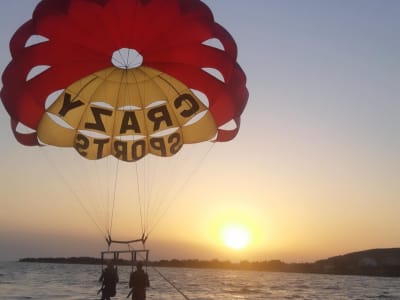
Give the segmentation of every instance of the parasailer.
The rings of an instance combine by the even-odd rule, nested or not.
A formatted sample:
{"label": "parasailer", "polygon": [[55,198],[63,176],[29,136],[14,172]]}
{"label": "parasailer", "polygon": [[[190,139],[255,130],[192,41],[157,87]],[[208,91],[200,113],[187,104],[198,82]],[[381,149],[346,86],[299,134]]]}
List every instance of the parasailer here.
{"label": "parasailer", "polygon": [[[104,192],[108,202],[102,206],[106,212],[100,218],[98,211],[90,212],[87,198],[96,198],[72,191],[85,211],[106,237],[108,248],[114,243],[145,243],[149,235],[171,204],[165,198],[175,199],[190,175],[183,179],[183,184],[173,188],[169,180],[182,177],[177,166],[187,167],[188,163],[180,158],[184,148],[197,147],[204,142],[225,142],[233,139],[239,131],[241,115],[246,105],[248,97],[245,74],[237,62],[237,47],[231,35],[215,21],[211,10],[199,0],[41,0],[34,11],[32,18],[16,31],[10,42],[11,61],[4,71],[2,77],[1,100],[10,117],[12,131],[17,141],[26,146],[40,146],[73,149],[79,154],[79,168],[87,161],[104,161],[110,157],[117,161],[111,190]],[[138,239],[112,239],[117,197],[117,187],[125,178],[131,185],[136,180],[136,196],[131,206],[138,207],[141,231]],[[171,190],[156,193],[152,184],[159,174],[163,174],[159,185]],[[174,156],[177,160],[164,174],[159,168]],[[122,171],[125,162],[136,167],[128,173]],[[111,173],[107,171],[89,173],[88,178]],[[97,193],[104,185],[97,183],[92,191]],[[197,155],[187,155],[193,160]],[[131,252],[132,258],[138,253]],[[150,168],[154,160],[155,168]],[[71,185],[71,191],[77,186]]]}
{"label": "parasailer", "polygon": [[117,284],[119,281],[118,269],[114,266],[112,262],[111,261],[107,263],[107,267],[103,270],[101,275],[99,279],[99,281],[102,285],[100,290],[98,291],[102,293],[101,300],[110,300],[110,298],[115,296],[116,294],[116,288]]}
{"label": "parasailer", "polygon": [[129,283],[129,288],[131,289],[130,293],[127,298],[131,295],[132,295],[132,300],[145,300],[146,298],[146,290],[150,285],[148,274],[143,270],[143,265],[140,261],[136,265],[136,270],[131,272],[130,274]]}

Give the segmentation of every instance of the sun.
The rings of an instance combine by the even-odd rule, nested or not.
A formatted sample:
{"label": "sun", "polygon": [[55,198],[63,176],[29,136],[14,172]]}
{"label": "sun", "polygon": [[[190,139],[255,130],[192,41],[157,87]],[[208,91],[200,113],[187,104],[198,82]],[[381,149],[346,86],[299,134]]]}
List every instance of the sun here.
{"label": "sun", "polygon": [[225,226],[224,226],[221,231],[221,238],[224,244],[228,247],[233,249],[238,250],[242,249],[249,245],[249,244],[251,240],[251,234],[249,229],[245,226],[241,224],[229,224]]}

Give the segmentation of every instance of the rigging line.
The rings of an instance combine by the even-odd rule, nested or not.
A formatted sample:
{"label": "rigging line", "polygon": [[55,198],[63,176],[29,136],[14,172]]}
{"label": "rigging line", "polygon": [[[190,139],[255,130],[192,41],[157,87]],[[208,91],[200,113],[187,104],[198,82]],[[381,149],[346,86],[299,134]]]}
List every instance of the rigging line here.
{"label": "rigging line", "polygon": [[181,289],[180,289],[171,281],[156,268],[153,266],[151,266],[153,270],[157,273],[169,284],[181,295],[182,295],[184,299],[189,300],[191,299],[186,295],[185,295]]}
{"label": "rigging line", "polygon": [[[96,84],[94,88],[96,92],[99,88],[101,84],[96,82],[101,81],[99,82],[104,82],[104,80],[95,75],[91,79],[82,86],[77,93],[73,98],[73,100],[75,100],[79,98],[81,94],[89,85]],[[100,210],[99,212],[99,207],[104,205],[99,205],[98,202],[94,202],[92,197],[89,197],[89,200],[87,200],[91,207],[93,211],[94,212],[92,213],[97,215],[97,220],[102,220]],[[107,232],[107,227],[108,219],[105,219],[103,225],[104,223],[104,232]],[[90,102],[91,104],[94,100],[90,97],[89,101],[86,106],[85,110],[87,110],[90,106]],[[82,185],[82,190],[85,189],[89,194],[89,192],[86,187],[87,186]],[[91,177],[91,173],[90,173],[88,168],[87,167],[87,172]],[[91,213],[91,218],[95,220],[95,218]],[[88,210],[88,209],[85,205],[85,210],[89,211]],[[112,72],[111,73],[106,76],[109,76]],[[75,194],[77,194],[76,191]]]}
{"label": "rigging line", "polygon": [[[146,213],[145,209],[146,209],[145,205],[143,204],[146,200],[147,193],[146,184],[146,156],[141,159],[144,160],[143,165],[143,191],[141,191],[140,186],[140,179],[138,166],[138,162],[135,162],[136,170],[137,187],[138,193],[137,192],[138,198],[139,209],[141,221],[142,233],[145,233],[145,230],[147,230],[146,221]],[[140,90],[139,79],[138,81],[137,74],[140,72],[144,73],[138,69],[134,69],[127,73],[127,77],[130,76],[133,80],[133,84],[135,84],[137,88],[139,97],[141,111],[144,113],[145,106],[146,86],[143,82],[143,91]],[[147,136],[148,134],[146,127],[143,127],[144,135]],[[148,155],[150,154],[145,154]]]}
{"label": "rigging line", "polygon": [[151,161],[150,163],[151,157],[147,157],[150,159],[145,158],[144,163],[143,173],[143,177],[144,181],[143,180],[144,200],[143,206],[144,214],[144,221],[143,226],[144,224],[144,229],[143,233],[147,232],[148,228],[149,216],[149,206],[151,202],[151,200],[150,195],[152,186],[148,178],[149,178],[149,174],[151,174]]}
{"label": "rigging line", "polygon": [[[146,161],[146,157],[142,157],[141,161],[132,162],[135,166],[136,178],[137,200],[139,208],[140,219],[142,234],[144,234],[146,229],[145,222],[145,213],[144,208],[145,210],[144,204],[146,197],[146,187],[143,183],[143,190],[141,190],[141,186],[140,181],[141,178],[139,168],[140,165],[143,165],[144,171],[141,173],[145,173],[145,165],[142,161]],[[132,86],[134,84],[139,93],[139,100],[141,103],[141,108],[143,111],[143,96],[141,94],[139,86],[139,81],[137,77],[138,69],[129,69],[124,71],[127,86]],[[124,105],[133,105],[132,101],[134,101],[134,96],[131,89],[127,89],[128,96],[125,101]],[[129,81],[129,77],[131,77],[132,81]],[[131,136],[134,137],[134,134]]]}
{"label": "rigging line", "polygon": [[114,184],[113,197],[111,215],[109,231],[109,235],[111,236],[112,229],[113,225],[114,215],[116,198],[117,186],[119,174],[118,169],[119,171],[119,161],[118,159],[116,167]]}
{"label": "rigging line", "polygon": [[148,153],[142,159],[141,157],[140,161],[135,162],[136,168],[136,180],[138,193],[137,196],[137,200],[139,211],[140,221],[142,233],[143,235],[146,231],[146,204],[148,200],[146,189],[146,164],[148,156],[147,157]]}
{"label": "rigging line", "polygon": [[[149,198],[148,191],[149,189],[147,180],[148,168],[148,161],[146,158],[144,162],[143,175],[143,193],[144,197],[143,202],[144,200],[143,207],[143,212],[144,216],[143,223],[143,233],[148,230],[148,210],[146,206],[146,202],[149,203]],[[139,94],[141,98],[142,105],[143,109],[146,101],[147,93],[147,85],[145,80],[143,83],[143,89],[141,94],[140,89],[138,84],[138,86]],[[147,131],[145,135],[148,135]]]}
{"label": "rigging line", "polygon": [[173,198],[164,210],[150,228],[150,229],[147,235],[149,236],[165,215],[170,208],[172,204],[172,203],[179,195],[184,189],[187,185],[191,179],[200,168],[203,163],[215,145],[215,143],[212,143],[211,147],[209,148],[205,154],[201,159],[196,167],[192,171],[178,190]]}
{"label": "rigging line", "polygon": [[[105,204],[104,202],[106,214],[105,224],[109,225],[110,219],[110,211],[109,207],[111,195],[111,182],[112,166],[110,166],[112,162],[112,158],[108,157],[104,159],[106,159],[105,166],[106,173],[105,184],[105,193],[106,193],[104,198]],[[109,230],[109,226],[107,229],[109,237],[112,234]]]}
{"label": "rigging line", "polygon": [[[155,179],[159,177],[161,173],[157,172],[157,170],[159,168],[160,164],[154,162],[150,159],[145,159],[144,170],[144,190],[146,202],[144,208],[145,212],[145,216],[146,232],[150,226],[150,216],[153,216],[152,211],[157,211],[160,209],[154,209],[153,202],[161,206],[161,201],[156,201],[156,199],[160,199],[159,197],[155,196],[158,191],[159,194],[161,189],[159,185],[156,192],[155,189]],[[152,81],[156,78],[166,82],[168,87],[176,94],[179,95],[178,91],[176,90],[174,86],[170,84],[167,80],[158,75],[154,78],[150,77],[148,73],[144,70],[141,70],[142,74],[146,77],[148,81]],[[171,91],[167,91],[155,82],[154,83],[160,90],[164,94],[167,105],[170,105],[170,98]],[[157,169],[153,168],[154,167],[148,168],[148,163],[155,166]],[[146,94],[146,84],[143,91],[144,97]],[[165,164],[165,158],[163,158],[161,163]],[[146,170],[151,170],[152,172],[147,173]],[[163,193],[163,197],[165,197],[165,193]]]}
{"label": "rigging line", "polygon": [[175,174],[172,176],[168,176],[168,178],[161,178],[161,172],[155,172],[153,179],[157,175],[156,182],[162,183],[163,186],[159,185],[155,190],[152,197],[154,203],[151,210],[151,216],[155,216],[152,219],[153,223],[157,217],[160,211],[162,211],[164,206],[168,203],[173,200],[176,192],[182,182],[177,178],[181,178],[180,174],[177,173],[181,173],[186,174],[182,170],[186,165],[186,160],[182,159],[182,153],[185,153],[184,149],[183,149],[173,156],[175,157],[169,157],[168,160],[163,159],[163,165],[161,169],[164,171],[163,176],[167,176],[164,174]]}
{"label": "rigging line", "polygon": [[102,169],[102,163],[98,160],[88,161],[83,164],[79,164],[79,166],[86,167],[87,181],[91,180],[90,181],[90,189],[87,194],[91,196],[87,198],[91,199],[91,206],[96,214],[99,221],[104,227],[106,232],[107,230],[109,216],[108,218],[109,213],[107,209],[107,195],[104,191],[103,187],[105,187],[104,182],[104,173]]}
{"label": "rigging line", "polygon": [[105,231],[107,231],[107,224],[106,219],[103,218],[105,214],[102,214],[102,206],[103,208],[101,195],[100,195],[95,187],[98,186],[99,179],[98,172],[91,172],[96,169],[98,165],[96,161],[83,161],[81,157],[76,156],[76,163],[75,161],[72,163],[76,164],[80,171],[81,176],[84,175],[85,177],[84,183],[79,180],[80,189],[75,188],[76,191],[83,191],[84,193],[79,192],[80,195],[86,195],[85,203],[89,210],[93,215],[99,224],[103,226]]}
{"label": "rigging line", "polygon": [[[155,77],[167,85],[167,87],[163,87],[163,86],[156,82],[155,83],[158,88],[162,91],[165,97],[167,104],[167,105],[171,105],[172,100],[170,100],[176,98],[172,96],[175,94],[178,95],[180,94],[173,84],[172,85],[168,79],[164,77],[164,73],[159,74]],[[162,210],[163,203],[160,201],[157,201],[157,205],[155,209],[151,210],[157,212],[161,210]],[[175,190],[172,194],[173,195],[166,197],[170,200],[165,202],[164,203],[173,202],[174,198],[174,193],[178,194],[180,193]],[[174,188],[171,186],[168,193],[162,193],[164,194],[160,197],[155,197],[155,199],[161,199],[161,197],[165,198]],[[144,74],[146,77],[150,77],[149,76],[145,71]],[[181,156],[182,151],[180,151],[177,155]],[[179,191],[179,185],[176,185],[177,190]],[[179,124],[180,127],[184,126],[184,124]],[[168,167],[172,167],[174,168],[176,166],[171,166],[172,164]],[[150,201],[154,199],[150,197]],[[159,216],[163,216],[162,212]],[[149,221],[149,228],[151,227]],[[157,191],[160,192],[160,189]],[[151,202],[149,201],[148,205]],[[168,207],[165,209],[168,210]],[[156,219],[158,218],[153,218]]]}
{"label": "rigging line", "polygon": [[143,222],[144,222],[143,218],[142,205],[141,193],[140,189],[139,176],[138,165],[139,164],[135,163],[136,176],[137,192],[138,190],[137,197],[139,205],[139,211],[141,222],[141,226],[142,234],[145,233],[145,227]]}
{"label": "rigging line", "polygon": [[[112,195],[110,189],[112,184],[112,180],[109,174],[113,172],[109,172],[111,167],[110,166],[108,157],[104,157],[104,159],[100,161],[96,160],[94,165],[99,166],[104,169],[102,170],[98,169],[97,172],[93,172],[88,176],[92,177],[96,175],[98,179],[103,172],[102,171],[106,170],[106,175],[104,179],[103,177],[105,187],[102,186],[100,187],[104,190],[94,189],[100,196],[102,205],[101,206],[104,212],[103,216],[105,231],[108,236],[111,234],[110,227],[110,214],[111,216],[110,210],[110,206]],[[107,83],[108,79],[116,72],[120,69],[115,68],[106,73],[103,79],[97,76],[95,78],[101,81],[95,89],[92,94],[88,103],[92,103],[96,101],[93,97],[100,88],[102,86]]]}
{"label": "rigging line", "polygon": [[[112,206],[110,223],[109,232],[109,236],[111,236],[114,218],[115,207],[117,195],[117,188],[119,176],[119,167],[120,159],[117,159],[115,170],[113,193]],[[127,83],[126,77],[127,75],[127,70],[122,70],[121,79],[119,83],[117,98],[114,109],[115,114],[119,106],[119,100],[121,92],[122,86]],[[113,132],[115,127],[117,127],[115,125],[117,118],[114,118],[113,129],[112,133]],[[124,105],[125,104],[125,100],[122,100]],[[124,83],[124,79],[125,77],[125,81]]]}
{"label": "rigging line", "polygon": [[46,155],[41,151],[39,151],[45,158],[53,168],[64,183],[67,186],[74,198],[78,203],[99,231],[100,232],[102,236],[104,236],[106,232],[101,229],[101,228],[94,218],[87,209],[86,207],[79,196],[72,187],[71,185],[53,161]]}
{"label": "rigging line", "polygon": [[[150,200],[148,204],[149,217],[148,222],[149,229],[151,228],[151,224],[157,216],[157,212],[162,210],[161,207],[169,201],[162,201],[162,199],[170,199],[171,191],[175,189],[177,180],[174,180],[175,175],[171,177],[166,174],[173,174],[176,169],[176,162],[180,162],[176,157],[181,157],[182,151],[177,152],[179,153],[173,155],[175,158],[171,157],[159,158],[161,159],[160,163],[155,163],[156,168],[151,178],[150,179],[152,183],[152,194],[149,196]],[[174,114],[173,104],[172,103],[176,96],[179,96],[179,92],[167,81],[163,79],[161,75],[157,75],[153,80],[155,85],[162,93],[169,111]],[[179,121],[176,131],[177,133],[183,125]],[[166,82],[167,86],[163,86],[159,81]],[[169,176],[165,180],[163,176]],[[158,170],[165,171],[160,173]],[[144,74],[149,77],[148,73]],[[155,216],[150,219],[150,216]],[[178,120],[177,116],[175,120]],[[149,205],[151,200],[151,206]]]}
{"label": "rigging line", "polygon": [[145,226],[146,235],[149,228],[151,217],[151,208],[153,204],[153,196],[152,196],[157,185],[154,179],[156,174],[160,174],[159,169],[160,165],[159,164],[162,160],[159,159],[162,157],[154,157],[151,153],[145,160],[144,175],[146,194],[145,213],[146,211],[145,222]]}
{"label": "rigging line", "polygon": [[[102,205],[101,206],[104,212],[102,220],[103,219],[105,230],[110,235],[109,227],[110,223],[110,212],[111,194],[110,190],[111,182],[110,176],[108,174],[111,172],[107,172],[106,178],[104,179],[107,186],[105,190],[99,192],[98,189],[94,189],[99,194],[103,201],[101,201]],[[96,101],[93,97],[96,93],[101,87],[113,74],[120,69],[115,68],[107,73],[103,79],[95,75],[95,79],[99,80],[101,83],[97,85],[91,95],[87,106],[86,110],[90,107],[89,103],[90,104]],[[105,163],[105,171],[110,169],[108,162],[111,161],[105,157],[107,163]],[[101,165],[100,161],[96,160],[95,163],[96,166]],[[98,170],[97,175],[98,173],[98,179],[103,170]],[[104,164],[104,161],[101,162]],[[89,174],[92,176],[92,173]]]}

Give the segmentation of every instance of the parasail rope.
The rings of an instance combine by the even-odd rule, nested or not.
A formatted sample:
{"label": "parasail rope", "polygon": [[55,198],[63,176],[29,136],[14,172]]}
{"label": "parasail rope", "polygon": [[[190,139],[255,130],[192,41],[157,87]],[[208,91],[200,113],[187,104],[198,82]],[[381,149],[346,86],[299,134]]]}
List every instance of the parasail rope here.
{"label": "parasail rope", "polygon": [[108,234],[111,236],[112,229],[113,225],[114,214],[115,208],[116,197],[117,187],[118,179],[119,171],[118,173],[119,165],[119,159],[117,162],[115,176],[114,186],[113,197],[112,207],[111,214],[110,225]]}
{"label": "parasail rope", "polygon": [[69,190],[74,197],[74,198],[78,203],[99,231],[103,237],[104,233],[105,234],[104,230],[102,230],[98,223],[96,221],[94,217],[90,213],[84,204],[79,196],[72,187],[68,180],[65,177],[59,169],[50,158],[41,151],[40,151],[45,158],[53,168],[62,180]]}
{"label": "parasail rope", "polygon": [[139,175],[138,166],[139,165],[135,164],[136,176],[137,191],[139,192],[137,194],[139,206],[139,210],[141,221],[141,226],[142,232],[144,235],[145,231],[145,227],[143,215],[144,212],[142,212],[142,202],[140,188],[139,179]]}
{"label": "parasail rope", "polygon": [[169,284],[181,295],[182,295],[184,299],[189,300],[191,299],[188,296],[184,294],[182,290],[181,290],[171,281],[165,276],[156,268],[153,266],[152,265],[152,269],[159,275]]}
{"label": "parasail rope", "polygon": [[[135,163],[136,174],[137,192],[137,198],[139,209],[140,218],[142,234],[144,235],[146,232],[146,221],[147,217],[146,208],[144,204],[146,197],[146,181],[144,181],[143,185],[143,189],[141,192],[140,185],[140,178],[139,174],[138,165],[139,164]],[[144,97],[145,97],[146,90],[145,88],[143,92],[139,92],[139,98],[143,108],[144,107],[145,107]],[[133,75],[133,78],[136,84],[139,82],[134,72],[133,73],[126,71],[124,74],[127,76]],[[144,163],[143,177],[145,178],[146,176],[146,164]],[[143,93],[145,95],[140,95]],[[136,9],[135,12],[136,14]]]}
{"label": "parasail rope", "polygon": [[161,220],[165,215],[170,208],[175,199],[177,199],[180,194],[184,189],[187,185],[191,179],[197,172],[200,168],[207,157],[213,148],[215,144],[213,142],[211,146],[200,160],[197,165],[188,176],[181,186],[180,186],[178,190],[173,197],[169,202],[167,206],[164,210],[164,211],[160,213],[159,217],[155,221],[148,231],[146,236],[149,236],[154,230]]}
{"label": "parasail rope", "polygon": [[[114,217],[115,206],[117,198],[117,188],[119,177],[119,166],[120,160],[118,159],[117,161],[115,173],[114,182],[113,193],[112,206],[110,222],[109,230],[108,235],[111,237],[112,230]],[[119,96],[123,84],[126,80],[127,72],[126,68],[122,74],[122,77],[119,84],[118,94],[118,98],[120,98]],[[123,55],[122,55],[120,51],[119,52],[122,60],[124,61]],[[116,118],[115,120],[114,118],[114,128],[115,126]],[[117,107],[113,108],[117,110]]]}
{"label": "parasail rope", "polygon": [[[189,300],[191,299],[178,287],[170,280],[158,270],[155,266],[151,266],[152,269],[169,284],[181,295],[182,295],[184,299]],[[144,257],[140,254],[139,254],[142,258],[144,261]],[[147,269],[147,265],[146,263],[146,267]]]}

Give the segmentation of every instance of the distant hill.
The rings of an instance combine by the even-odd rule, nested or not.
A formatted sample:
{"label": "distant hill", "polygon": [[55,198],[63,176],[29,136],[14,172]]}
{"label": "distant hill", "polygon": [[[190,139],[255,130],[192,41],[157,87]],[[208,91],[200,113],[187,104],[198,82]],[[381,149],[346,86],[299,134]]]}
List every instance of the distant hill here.
{"label": "distant hill", "polygon": [[319,273],[338,274],[363,275],[384,276],[400,276],[400,248],[390,248],[388,249],[374,249],[351,253],[344,255],[332,257],[327,259],[318,261],[314,263],[315,271]]}
{"label": "distant hill", "polygon": [[[317,261],[313,263],[285,263],[279,260],[256,262],[243,261],[239,263],[232,263],[228,261],[221,261],[217,260],[205,261],[195,259],[187,260],[169,260],[151,261],[148,265],[163,267],[209,268],[264,271],[277,272],[288,272],[309,273],[351,275],[380,276],[400,277],[400,248],[391,248],[387,249],[374,249],[351,253]],[[70,258],[24,258],[19,260],[22,262],[53,263],[82,264],[102,264],[100,258],[82,257],[72,257]],[[117,264],[129,266],[130,262],[125,260],[119,260]]]}

